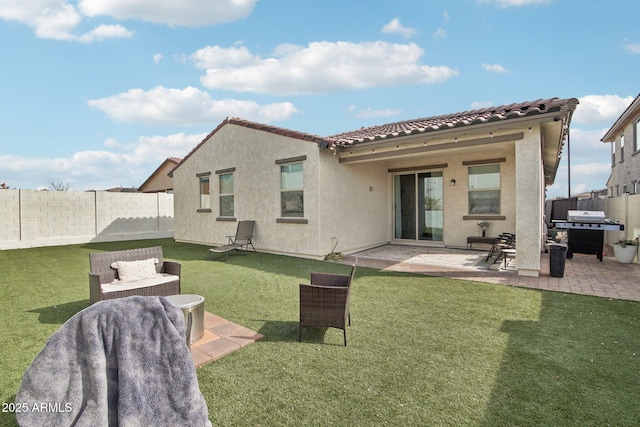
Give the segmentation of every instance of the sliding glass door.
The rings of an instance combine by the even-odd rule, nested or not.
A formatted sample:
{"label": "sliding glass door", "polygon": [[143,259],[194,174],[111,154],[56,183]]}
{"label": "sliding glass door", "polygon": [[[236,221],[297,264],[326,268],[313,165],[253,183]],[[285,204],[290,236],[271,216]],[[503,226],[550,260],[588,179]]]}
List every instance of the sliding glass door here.
{"label": "sliding glass door", "polygon": [[442,172],[422,172],[394,176],[394,203],[395,223],[394,238],[399,239],[433,241],[442,241],[443,218],[443,183]]}

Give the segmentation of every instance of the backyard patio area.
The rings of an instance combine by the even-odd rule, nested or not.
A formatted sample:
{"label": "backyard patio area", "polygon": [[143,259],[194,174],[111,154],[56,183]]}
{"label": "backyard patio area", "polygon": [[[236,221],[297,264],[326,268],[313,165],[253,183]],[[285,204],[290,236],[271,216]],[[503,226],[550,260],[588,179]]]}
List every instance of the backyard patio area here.
{"label": "backyard patio area", "polygon": [[[308,282],[310,271],[348,273],[352,257],[338,263],[256,253],[208,261],[208,247],[178,243],[168,240],[120,242],[0,251],[4,274],[0,280],[0,316],[4,327],[0,330],[0,391],[2,403],[13,402],[23,373],[54,331],[88,305],[88,253],[162,245],[166,259],[182,263],[182,293],[204,295],[212,329],[225,320],[247,332],[254,331],[263,338],[196,369],[200,388],[206,400],[212,425],[417,425],[636,425],[640,419],[638,356],[640,352],[638,329],[640,303],[620,290],[632,286],[614,279],[614,274],[638,277],[638,265],[620,266],[609,257],[600,264],[594,257],[576,254],[568,263],[563,280],[544,275],[528,285],[511,270],[486,270],[476,261],[487,252],[429,250],[391,246],[377,249],[387,253],[360,253],[351,296],[352,321],[345,348],[341,330],[317,328],[305,332],[303,342],[298,341],[298,284]],[[549,291],[543,286],[572,286],[581,274],[594,276],[591,272],[579,273],[578,264],[609,277],[608,287],[618,288],[619,297],[601,297],[573,288],[566,292]],[[16,426],[14,415],[9,411],[0,412],[0,425]]]}
{"label": "backyard patio area", "polygon": [[346,257],[344,263],[352,263],[357,256],[360,265],[386,270],[453,278],[544,290],[548,290],[628,300],[640,301],[640,263],[624,264],[617,262],[612,255],[604,257],[600,263],[595,255],[573,253],[573,258],[566,260],[563,278],[550,277],[549,253],[540,253],[541,271],[539,277],[518,276],[515,266],[517,261],[509,259],[505,270],[503,258],[494,264],[495,258],[485,261],[488,250],[465,250],[396,245],[386,245]]}

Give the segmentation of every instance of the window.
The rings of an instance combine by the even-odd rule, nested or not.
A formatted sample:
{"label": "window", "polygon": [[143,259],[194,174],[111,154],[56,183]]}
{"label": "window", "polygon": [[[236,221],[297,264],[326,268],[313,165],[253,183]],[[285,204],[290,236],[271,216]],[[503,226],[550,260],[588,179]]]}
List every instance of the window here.
{"label": "window", "polygon": [[620,137],[620,162],[623,162],[624,160],[624,134],[621,134]]}
{"label": "window", "polygon": [[293,163],[291,164],[284,164],[280,166],[281,178],[281,217],[304,217],[303,188],[303,163]]}
{"label": "window", "polygon": [[494,164],[488,165],[470,166],[468,169],[469,177],[469,214],[500,214],[500,165]]}
{"label": "window", "polygon": [[219,175],[219,192],[220,216],[225,217],[234,217],[234,173],[225,173]]}
{"label": "window", "polygon": [[612,142],[612,146],[611,159],[612,167],[616,166],[615,165],[615,142],[616,141]]}
{"label": "window", "polygon": [[210,209],[210,179],[209,174],[205,176],[200,176],[199,179],[200,203],[200,209]]}
{"label": "window", "polygon": [[640,137],[639,132],[640,134],[640,119],[638,119],[634,124],[634,131],[633,146],[633,150],[635,153],[638,149],[638,140]]}

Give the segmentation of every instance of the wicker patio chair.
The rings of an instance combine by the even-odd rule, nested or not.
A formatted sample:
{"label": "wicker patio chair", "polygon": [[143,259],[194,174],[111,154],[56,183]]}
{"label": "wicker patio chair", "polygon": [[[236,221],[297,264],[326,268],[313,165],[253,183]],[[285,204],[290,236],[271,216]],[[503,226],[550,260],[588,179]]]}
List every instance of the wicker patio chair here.
{"label": "wicker patio chair", "polygon": [[311,284],[300,284],[300,308],[299,341],[302,341],[302,329],[306,327],[331,327],[343,330],[344,340],[344,345],[347,346],[346,327],[351,325],[351,320],[349,302],[351,285],[356,269],[356,264],[353,264],[350,275],[311,272]]}
{"label": "wicker patio chair", "polygon": [[228,241],[226,245],[221,246],[209,249],[209,261],[213,253],[225,253],[227,258],[230,251],[238,251],[243,249],[248,250],[250,246],[255,253],[255,248],[252,242],[253,234],[255,225],[255,221],[239,221],[237,227],[235,236],[227,236]]}

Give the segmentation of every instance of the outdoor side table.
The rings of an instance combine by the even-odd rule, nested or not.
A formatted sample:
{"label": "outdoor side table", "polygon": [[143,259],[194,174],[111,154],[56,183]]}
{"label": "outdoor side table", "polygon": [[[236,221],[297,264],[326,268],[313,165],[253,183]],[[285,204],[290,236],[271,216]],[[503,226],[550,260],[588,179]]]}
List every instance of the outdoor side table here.
{"label": "outdoor side table", "polygon": [[181,309],[185,317],[185,328],[189,323],[189,316],[191,316],[191,329],[187,333],[187,342],[189,346],[204,336],[204,297],[192,294],[180,294],[165,297],[171,304]]}

